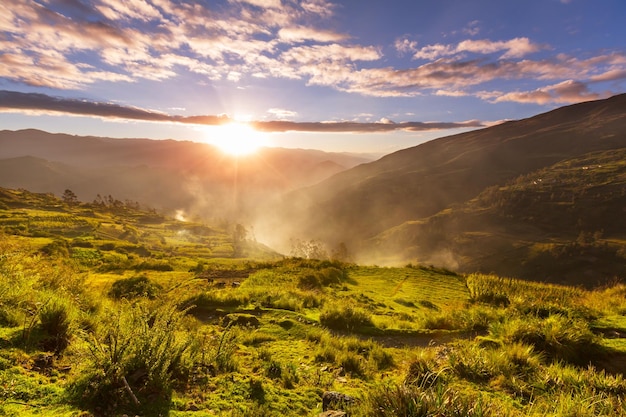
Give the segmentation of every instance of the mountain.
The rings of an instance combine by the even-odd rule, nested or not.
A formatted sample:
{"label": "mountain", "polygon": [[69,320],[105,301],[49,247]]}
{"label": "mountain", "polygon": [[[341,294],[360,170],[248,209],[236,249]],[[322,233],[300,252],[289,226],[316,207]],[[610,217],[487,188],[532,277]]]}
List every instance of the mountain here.
{"label": "mountain", "polygon": [[299,149],[265,148],[250,156],[235,158],[226,156],[211,145],[185,141],[137,139],[118,139],[54,134],[32,129],[17,131],[0,131],[0,186],[28,189],[37,192],[51,192],[61,195],[65,189],[71,189],[82,201],[92,201],[99,194],[103,196],[113,195],[116,199],[137,201],[155,208],[171,211],[181,209],[202,217],[244,218],[258,206],[258,202],[268,200],[279,194],[315,183],[341,171],[371,160],[364,156]]}
{"label": "mountain", "polygon": [[[472,199],[489,187],[505,184],[518,177],[591,152],[625,148],[626,144],[626,93],[609,99],[567,106],[523,120],[507,122],[496,126],[434,140],[415,147],[399,151],[377,160],[340,173],[313,186],[288,194],[281,203],[286,209],[279,217],[280,223],[273,226],[296,224],[303,233],[333,245],[345,241],[354,251],[371,254],[374,237],[408,221],[421,221]],[[396,245],[386,249],[376,244],[376,252],[382,256],[398,258]]]}
{"label": "mountain", "polygon": [[595,152],[561,162],[519,177],[501,186],[489,187],[473,199],[424,219],[407,222],[383,232],[370,241],[373,254],[390,256],[393,252],[398,259],[420,258],[425,262],[448,266],[463,272],[490,272],[527,279],[589,286],[626,276],[626,148]]}

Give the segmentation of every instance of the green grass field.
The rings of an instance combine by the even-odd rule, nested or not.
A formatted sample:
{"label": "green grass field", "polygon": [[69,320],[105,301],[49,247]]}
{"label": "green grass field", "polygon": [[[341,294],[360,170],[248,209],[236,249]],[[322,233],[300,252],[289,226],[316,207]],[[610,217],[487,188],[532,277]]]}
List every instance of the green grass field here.
{"label": "green grass field", "polygon": [[0,205],[0,415],[13,416],[318,416],[323,410],[323,393],[336,390],[352,399],[327,405],[355,417],[400,416],[626,416],[626,380],[626,285],[617,284],[593,290],[520,281],[487,275],[458,275],[443,269],[414,265],[393,268],[353,264],[329,259],[286,258],[247,239],[235,238],[234,230],[161,218],[138,210],[66,204],[49,196],[2,189]]}

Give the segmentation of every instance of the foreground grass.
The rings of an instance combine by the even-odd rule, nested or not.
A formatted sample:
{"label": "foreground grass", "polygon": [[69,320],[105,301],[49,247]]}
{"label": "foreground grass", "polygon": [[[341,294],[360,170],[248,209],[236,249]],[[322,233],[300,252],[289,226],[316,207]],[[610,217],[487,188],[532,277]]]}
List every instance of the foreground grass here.
{"label": "foreground grass", "polygon": [[[65,215],[54,215],[52,200],[46,207],[19,207],[22,216],[37,216],[25,229],[10,220],[16,211],[8,205],[4,210],[5,235],[0,236],[0,415],[13,416],[238,416],[316,416],[322,412],[322,397],[326,391],[337,391],[355,399],[330,405],[356,416],[575,416],[626,415],[623,398],[626,393],[626,286],[618,284],[594,290],[524,282],[486,275],[459,276],[444,270],[412,265],[402,268],[385,268],[322,260],[228,257],[214,248],[232,246],[227,232],[154,219],[143,225],[122,214],[96,210],[91,215],[106,224],[106,234],[74,218],[80,210],[55,202]],[[221,242],[208,249],[196,243],[210,235]],[[174,246],[172,231],[188,230]]]}

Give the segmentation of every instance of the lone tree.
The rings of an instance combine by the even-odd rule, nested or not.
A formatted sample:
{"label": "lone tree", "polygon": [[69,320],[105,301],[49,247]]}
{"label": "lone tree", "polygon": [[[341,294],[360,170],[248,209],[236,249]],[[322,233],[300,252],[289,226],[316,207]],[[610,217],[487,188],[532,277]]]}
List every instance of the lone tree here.
{"label": "lone tree", "polygon": [[244,226],[240,224],[236,224],[233,233],[233,245],[234,251],[233,256],[236,257],[242,256],[245,244],[245,242],[248,232]]}
{"label": "lone tree", "polygon": [[63,194],[62,197],[63,202],[69,205],[74,205],[78,203],[78,199],[75,193],[69,189],[66,189]]}

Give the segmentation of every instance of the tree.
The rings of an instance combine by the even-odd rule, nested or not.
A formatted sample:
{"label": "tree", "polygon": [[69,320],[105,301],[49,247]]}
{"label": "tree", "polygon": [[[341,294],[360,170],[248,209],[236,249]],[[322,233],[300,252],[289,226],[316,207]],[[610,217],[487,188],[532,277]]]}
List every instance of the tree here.
{"label": "tree", "polygon": [[245,227],[240,224],[236,224],[235,228],[233,232],[233,238],[234,256],[237,257],[243,255],[243,247],[248,233]]}
{"label": "tree", "polygon": [[332,252],[331,258],[338,261],[345,262],[349,262],[351,259],[349,252],[345,243],[341,242]]}
{"label": "tree", "polygon": [[296,257],[308,259],[328,259],[328,255],[323,243],[319,241],[312,239],[308,241],[297,239],[290,239],[291,247],[291,256]]}
{"label": "tree", "polygon": [[63,202],[69,205],[74,205],[78,203],[78,199],[75,193],[69,189],[66,189],[63,194],[62,197]]}

